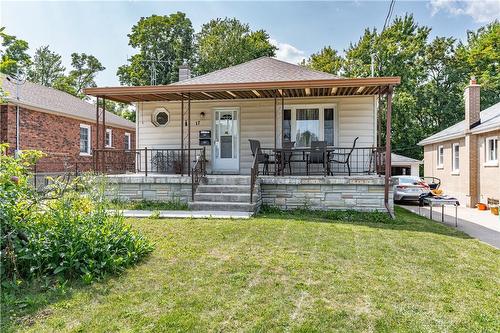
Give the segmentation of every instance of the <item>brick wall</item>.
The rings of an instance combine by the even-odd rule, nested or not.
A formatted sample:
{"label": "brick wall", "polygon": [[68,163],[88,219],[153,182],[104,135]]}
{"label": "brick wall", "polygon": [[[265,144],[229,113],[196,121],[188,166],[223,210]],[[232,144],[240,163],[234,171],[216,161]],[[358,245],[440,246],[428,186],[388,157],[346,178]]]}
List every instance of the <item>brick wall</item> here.
{"label": "brick wall", "polygon": [[[80,124],[91,125],[91,131],[92,148],[96,148],[96,129],[95,122],[87,121],[28,109],[20,107],[20,150],[41,150],[48,156],[39,161],[36,172],[62,172],[69,168],[74,168],[77,162],[79,170],[89,170],[92,166],[92,156],[80,156]],[[7,142],[10,146],[9,153],[14,152],[16,145],[16,113],[14,105],[2,105],[0,118],[1,122],[0,129],[1,129],[0,138],[2,143]],[[112,144],[115,149],[125,149],[125,133],[131,133],[131,148],[135,149],[135,129],[124,129],[108,126],[106,127],[112,129]],[[103,129],[100,125],[100,144],[102,147]]]}

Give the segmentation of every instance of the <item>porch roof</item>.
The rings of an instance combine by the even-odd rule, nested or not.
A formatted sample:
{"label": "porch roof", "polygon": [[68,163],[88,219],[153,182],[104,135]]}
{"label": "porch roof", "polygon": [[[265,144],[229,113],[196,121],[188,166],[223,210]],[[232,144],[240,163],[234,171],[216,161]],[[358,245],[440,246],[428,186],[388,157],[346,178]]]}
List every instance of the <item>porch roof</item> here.
{"label": "porch roof", "polygon": [[267,57],[263,57],[245,63],[220,70],[197,77],[167,85],[145,86],[128,86],[89,88],[85,89],[85,94],[121,102],[176,101],[183,99],[200,100],[249,99],[284,97],[288,98],[301,97],[372,95],[387,93],[389,86],[399,85],[400,77],[341,78],[331,74],[313,70]]}

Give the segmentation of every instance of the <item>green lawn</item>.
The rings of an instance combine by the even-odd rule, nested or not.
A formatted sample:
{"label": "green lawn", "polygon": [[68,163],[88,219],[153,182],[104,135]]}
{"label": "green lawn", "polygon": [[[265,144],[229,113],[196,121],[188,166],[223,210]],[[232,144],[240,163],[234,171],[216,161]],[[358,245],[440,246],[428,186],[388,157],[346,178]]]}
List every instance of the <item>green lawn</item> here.
{"label": "green lawn", "polygon": [[19,295],[2,295],[2,331],[60,332],[163,331],[263,331],[322,332],[326,331],[403,332],[500,332],[500,251],[451,229],[399,209],[395,223],[343,222],[283,215],[262,216],[248,220],[130,220],[131,224],[142,231],[157,245],[149,258],[123,274],[88,286],[72,283],[57,288],[22,290]]}

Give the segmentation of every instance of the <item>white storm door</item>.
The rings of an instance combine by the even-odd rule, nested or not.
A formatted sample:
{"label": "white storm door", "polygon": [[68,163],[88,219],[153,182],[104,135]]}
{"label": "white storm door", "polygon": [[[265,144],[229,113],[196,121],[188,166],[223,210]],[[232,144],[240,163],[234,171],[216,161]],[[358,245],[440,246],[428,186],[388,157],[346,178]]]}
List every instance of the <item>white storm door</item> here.
{"label": "white storm door", "polygon": [[214,161],[213,166],[214,170],[223,171],[239,171],[239,113],[237,109],[216,109],[214,117]]}

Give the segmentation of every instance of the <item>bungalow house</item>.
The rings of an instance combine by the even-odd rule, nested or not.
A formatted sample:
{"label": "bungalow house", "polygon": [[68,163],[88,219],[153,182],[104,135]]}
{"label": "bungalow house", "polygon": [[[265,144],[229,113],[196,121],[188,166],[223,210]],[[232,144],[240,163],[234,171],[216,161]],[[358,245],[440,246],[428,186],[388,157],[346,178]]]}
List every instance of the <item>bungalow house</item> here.
{"label": "bungalow house", "polygon": [[108,121],[106,127],[100,126],[96,132],[96,125],[95,106],[74,96],[58,90],[27,81],[17,87],[15,80],[1,74],[0,79],[1,87],[5,95],[0,107],[0,143],[9,143],[9,153],[14,153],[18,150],[41,150],[47,155],[37,163],[36,173],[53,175],[61,173],[89,170],[93,169],[93,151],[101,146],[110,149],[135,149],[135,124],[110,112],[106,112],[105,116]]}
{"label": "bungalow house", "polygon": [[[261,203],[287,208],[302,206],[320,209],[392,210],[390,169],[385,167],[390,159],[390,140],[385,148],[378,147],[379,119],[378,106],[381,98],[387,97],[388,129],[390,124],[392,90],[400,81],[399,77],[344,78],[266,57],[262,57],[248,62],[192,78],[188,66],[182,66],[179,73],[180,81],[169,85],[131,87],[102,87],[85,89],[87,94],[100,98],[123,102],[135,103],[137,115],[137,148],[134,165],[130,165],[129,174],[110,177],[110,181],[117,183],[118,193],[121,198],[167,200],[175,196],[189,202],[192,209],[215,210],[256,210]],[[109,170],[109,163],[131,158],[103,151],[98,159],[101,170]]]}
{"label": "bungalow house", "polygon": [[464,93],[465,105],[465,120],[443,130],[423,140],[418,144],[424,147],[424,170],[426,176],[432,176],[441,179],[441,186],[446,193],[457,197],[461,203],[469,207],[473,207],[479,202],[487,203],[488,199],[500,200],[500,173],[498,143],[500,136],[500,102],[480,112],[480,87],[473,78]]}

